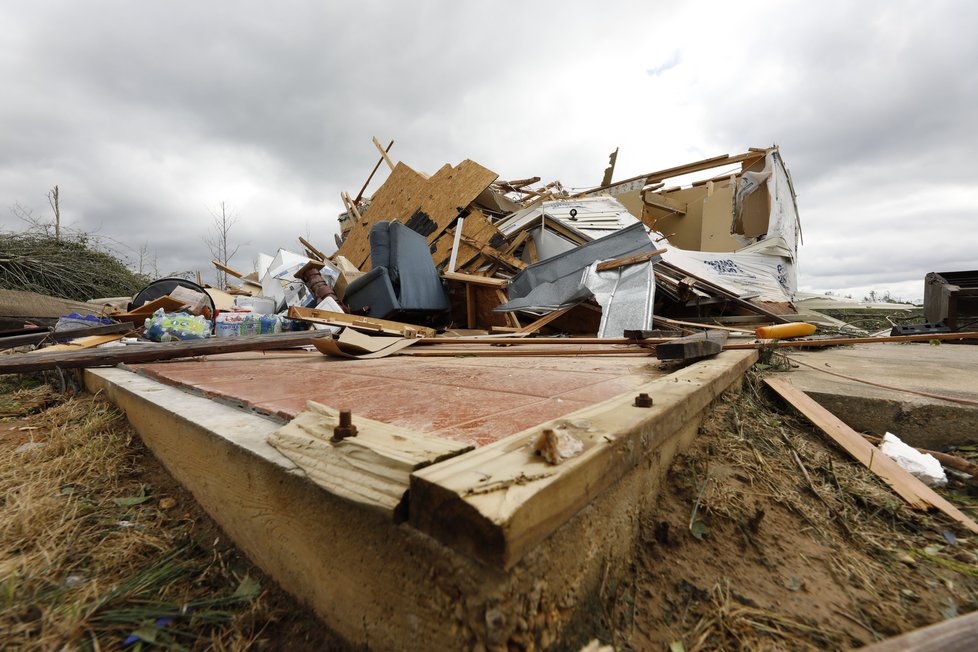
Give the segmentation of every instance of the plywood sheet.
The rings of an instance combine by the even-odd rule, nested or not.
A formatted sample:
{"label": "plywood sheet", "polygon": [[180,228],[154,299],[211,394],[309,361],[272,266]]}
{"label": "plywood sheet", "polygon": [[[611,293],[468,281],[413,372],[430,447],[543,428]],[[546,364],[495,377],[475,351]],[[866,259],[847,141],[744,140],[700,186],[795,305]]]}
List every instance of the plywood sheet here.
{"label": "plywood sheet", "polygon": [[425,236],[430,244],[440,236],[457,217],[460,209],[464,209],[498,177],[495,173],[470,160],[464,160],[456,166],[446,165],[428,179],[402,163],[397,164],[388,179],[375,194],[363,218],[353,227],[337,253],[345,257],[364,272],[370,269],[369,252],[369,230],[374,223],[384,220],[397,220]]}

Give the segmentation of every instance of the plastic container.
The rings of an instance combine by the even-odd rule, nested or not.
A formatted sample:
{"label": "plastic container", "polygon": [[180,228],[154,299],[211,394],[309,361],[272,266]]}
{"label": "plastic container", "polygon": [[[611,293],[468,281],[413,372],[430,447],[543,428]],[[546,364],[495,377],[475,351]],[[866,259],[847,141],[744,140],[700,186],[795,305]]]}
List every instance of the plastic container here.
{"label": "plastic container", "polygon": [[160,308],[150,317],[145,320],[145,334],[148,339],[159,342],[166,342],[178,340],[206,339],[210,336],[211,322],[205,318],[181,312],[177,313],[166,313]]}
{"label": "plastic container", "polygon": [[259,317],[250,312],[239,312],[229,311],[219,313],[215,320],[215,336],[220,337],[234,337],[260,334],[261,329],[261,325]]}
{"label": "plastic container", "polygon": [[755,334],[758,339],[786,339],[807,336],[813,334],[817,328],[815,325],[804,322],[793,322],[791,323],[760,327],[755,330]]}

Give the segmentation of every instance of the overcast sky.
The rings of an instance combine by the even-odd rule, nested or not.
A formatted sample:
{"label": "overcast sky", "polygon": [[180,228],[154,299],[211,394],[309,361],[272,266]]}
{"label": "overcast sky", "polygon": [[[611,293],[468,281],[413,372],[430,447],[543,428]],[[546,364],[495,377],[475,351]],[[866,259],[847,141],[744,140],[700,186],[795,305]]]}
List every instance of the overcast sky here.
{"label": "overcast sky", "polygon": [[862,296],[872,289],[920,299],[925,272],[978,268],[978,135],[978,4],[970,2],[493,2],[170,2],[36,1],[0,4],[0,229],[23,227],[9,209],[16,204],[49,216],[46,192],[58,184],[64,223],[117,240],[135,251],[145,244],[157,254],[159,272],[193,269],[211,272],[204,236],[221,201],[239,218],[231,237],[243,246],[231,265],[249,272],[256,252],[297,247],[301,234],[331,253],[342,190],[355,194],[378,158],[370,137],[396,141],[391,156],[425,172],[469,157],[508,179],[537,175],[579,187],[599,183],[609,152],[620,146],[616,178],[777,142],[794,177],[805,242],[800,251],[799,289]]}

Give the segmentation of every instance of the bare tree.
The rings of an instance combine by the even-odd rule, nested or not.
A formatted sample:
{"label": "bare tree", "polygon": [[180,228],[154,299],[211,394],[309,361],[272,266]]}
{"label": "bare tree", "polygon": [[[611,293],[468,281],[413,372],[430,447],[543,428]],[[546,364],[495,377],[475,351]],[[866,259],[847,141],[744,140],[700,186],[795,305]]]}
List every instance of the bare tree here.
{"label": "bare tree", "polygon": [[56,184],[50,192],[49,190],[47,197],[54,213],[55,239],[60,242],[61,236],[61,223],[59,197],[59,188]]}
{"label": "bare tree", "polygon": [[55,240],[60,242],[62,233],[61,226],[59,188],[56,184],[47,194],[48,201],[54,213],[54,222],[47,222],[41,217],[35,216],[33,210],[17,203],[11,206],[10,210],[12,214],[29,225],[28,233],[38,233],[50,236],[53,227]]}
{"label": "bare tree", "polygon": [[[230,261],[237,252],[241,245],[231,245],[229,239],[232,228],[237,222],[237,217],[225,202],[220,202],[220,212],[210,210],[213,219],[209,233],[204,240],[213,258],[223,265],[228,267]],[[217,288],[226,289],[228,284],[228,274],[222,270],[216,270],[216,277]]]}
{"label": "bare tree", "polygon": [[159,278],[158,265],[158,257],[156,248],[153,250],[151,255],[148,245],[148,242],[144,242],[140,247],[138,251],[138,267],[137,272],[140,276],[144,276],[148,277],[152,280]]}

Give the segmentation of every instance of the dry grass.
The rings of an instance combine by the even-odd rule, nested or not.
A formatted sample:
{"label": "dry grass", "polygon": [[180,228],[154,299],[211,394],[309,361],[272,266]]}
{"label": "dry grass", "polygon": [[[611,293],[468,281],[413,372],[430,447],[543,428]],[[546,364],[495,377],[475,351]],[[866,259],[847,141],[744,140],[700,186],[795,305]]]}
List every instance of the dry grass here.
{"label": "dry grass", "polygon": [[57,649],[63,647],[86,649],[120,649],[128,639],[131,650],[154,644],[162,648],[245,649],[262,634],[260,624],[274,618],[264,603],[261,587],[245,567],[237,567],[233,552],[194,541],[194,522],[140,479],[138,466],[143,452],[123,416],[107,402],[87,396],[69,398],[59,405],[24,418],[53,399],[50,390],[44,386],[5,395],[0,422],[0,630],[5,648]]}

